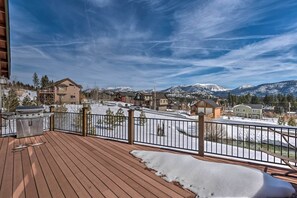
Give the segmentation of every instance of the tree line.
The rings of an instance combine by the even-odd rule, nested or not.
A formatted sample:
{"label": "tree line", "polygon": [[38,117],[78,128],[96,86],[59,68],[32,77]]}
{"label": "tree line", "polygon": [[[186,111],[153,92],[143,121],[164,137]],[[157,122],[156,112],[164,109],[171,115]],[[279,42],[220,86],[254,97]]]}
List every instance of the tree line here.
{"label": "tree line", "polygon": [[294,95],[290,94],[265,95],[264,97],[260,97],[255,95],[248,94],[239,96],[229,93],[227,99],[229,107],[230,106],[234,106],[238,104],[261,104],[265,106],[274,106],[276,112],[277,111],[286,111],[284,112],[291,111],[297,111],[297,99]]}
{"label": "tree line", "polygon": [[41,78],[39,78],[38,74],[35,72],[34,71],[33,78],[33,86],[35,89],[36,90],[40,88],[43,89],[41,88],[45,88],[54,84],[54,81],[53,80],[49,80],[48,76],[46,75],[41,76]]}

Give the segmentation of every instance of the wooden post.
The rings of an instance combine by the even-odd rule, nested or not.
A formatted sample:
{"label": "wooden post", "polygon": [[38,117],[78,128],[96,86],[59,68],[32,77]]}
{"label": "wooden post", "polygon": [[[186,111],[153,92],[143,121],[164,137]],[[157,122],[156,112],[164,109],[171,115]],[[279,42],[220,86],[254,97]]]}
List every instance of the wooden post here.
{"label": "wooden post", "polygon": [[50,131],[54,131],[54,115],[55,107],[54,106],[50,106],[50,113],[54,113],[50,116]]}
{"label": "wooden post", "polygon": [[82,115],[83,113],[82,118],[82,134],[83,136],[87,136],[87,115],[88,109],[87,107],[83,107],[82,110]]}
{"label": "wooden post", "polygon": [[128,142],[129,144],[133,144],[134,142],[134,110],[130,109],[128,112]]}
{"label": "wooden post", "polygon": [[201,112],[197,115],[199,115],[199,120],[198,118],[199,124],[199,136],[198,134],[199,142],[198,140],[199,144],[198,146],[199,150],[198,155],[202,157],[204,157],[204,129],[205,131],[204,125],[205,123],[204,122],[205,114],[202,112]]}

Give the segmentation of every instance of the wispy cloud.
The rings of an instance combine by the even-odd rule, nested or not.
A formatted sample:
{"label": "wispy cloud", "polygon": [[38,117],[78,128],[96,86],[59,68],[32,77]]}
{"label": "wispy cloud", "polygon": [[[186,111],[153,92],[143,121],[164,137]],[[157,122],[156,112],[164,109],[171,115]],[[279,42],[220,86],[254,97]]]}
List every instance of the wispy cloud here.
{"label": "wispy cloud", "polygon": [[[34,71],[43,74],[47,74],[55,80],[66,77],[71,77],[85,86],[131,86],[135,88],[151,88],[155,83],[159,89],[178,84],[205,83],[217,83],[231,88],[245,83],[254,84],[270,81],[284,80],[297,78],[296,72],[297,54],[297,30],[293,27],[297,23],[293,20],[284,26],[283,21],[289,21],[290,16],[285,15],[288,9],[297,8],[295,1],[272,1],[210,0],[212,1],[138,0],[117,1],[113,0],[94,0],[71,2],[69,0],[59,1],[59,8],[55,8],[55,2],[49,3],[33,0],[32,5],[14,2],[11,3],[12,55],[13,73],[18,79],[30,82]],[[276,18],[272,13],[281,13]],[[38,13],[41,8],[45,13]],[[60,12],[65,9],[70,12]],[[47,4],[47,9],[43,8]],[[53,21],[54,16],[57,20]]]}

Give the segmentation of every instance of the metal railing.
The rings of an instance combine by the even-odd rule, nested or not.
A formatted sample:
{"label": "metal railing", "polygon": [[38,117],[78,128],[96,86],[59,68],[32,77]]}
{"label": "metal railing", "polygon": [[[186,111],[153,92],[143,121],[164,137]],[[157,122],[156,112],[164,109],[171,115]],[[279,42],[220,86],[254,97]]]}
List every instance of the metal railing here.
{"label": "metal railing", "polygon": [[206,121],[204,119],[204,115],[199,115],[199,119],[195,120],[179,119],[168,119],[152,118],[134,117],[134,111],[129,111],[129,116],[102,115],[96,114],[88,114],[86,110],[84,113],[54,113],[54,129],[62,131],[68,131],[85,135],[89,135],[118,140],[127,142],[130,144],[138,144],[153,145],[159,147],[184,151],[196,152],[203,157],[205,153],[257,161],[266,162],[276,164],[284,164],[280,158],[284,157],[288,159],[293,160],[292,165],[297,167],[297,128],[272,125],[241,123]]}
{"label": "metal railing", "polygon": [[54,129],[65,132],[77,133],[82,134],[82,128],[83,118],[82,113],[78,113],[60,112],[55,112],[54,115]]}
{"label": "metal railing", "polygon": [[126,141],[128,140],[128,117],[126,116],[105,115],[93,114],[87,114],[87,135],[101,136],[102,137],[109,138]]}
{"label": "metal railing", "polygon": [[14,119],[3,119],[2,117],[1,124],[1,136],[9,136],[16,135],[16,120]]}
{"label": "metal railing", "polygon": [[[204,146],[206,154],[207,153],[246,159],[255,161],[268,162],[279,164],[284,164],[279,157],[266,154],[269,152],[279,156],[292,159],[296,161],[297,159],[297,128],[289,127],[280,127],[271,125],[249,124],[241,124],[229,123],[213,122],[205,121],[205,144]],[[296,166],[297,163],[291,163]]]}
{"label": "metal railing", "polygon": [[198,121],[178,120],[150,118],[146,118],[134,117],[134,143],[140,143],[160,146],[168,148],[180,149],[185,150],[198,151]]}

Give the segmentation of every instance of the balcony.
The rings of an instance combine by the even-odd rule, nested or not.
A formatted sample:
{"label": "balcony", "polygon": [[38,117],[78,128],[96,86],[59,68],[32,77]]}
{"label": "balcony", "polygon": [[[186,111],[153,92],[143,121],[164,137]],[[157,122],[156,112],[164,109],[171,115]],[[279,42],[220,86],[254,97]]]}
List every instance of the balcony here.
{"label": "balcony", "polygon": [[[128,117],[116,117],[112,119],[121,120],[121,124],[111,127],[111,118],[104,115],[89,114],[83,113],[55,113],[51,120],[45,120],[45,135],[18,139],[11,137],[13,130],[6,130],[2,126],[2,136],[8,136],[0,138],[0,164],[0,197],[123,197],[195,197],[194,193],[182,188],[177,183],[169,183],[157,176],[142,163],[129,153],[133,150],[140,150],[168,152],[190,155],[198,159],[215,162],[240,165],[257,169],[272,174],[276,177],[289,182],[297,189],[297,174],[286,175],[288,169],[275,158],[270,157],[266,163],[266,154],[262,160],[253,158],[252,151],[253,147],[250,147],[250,155],[242,156],[238,153],[233,156],[224,153],[224,145],[209,139],[203,142],[212,141],[213,150],[205,146],[205,157],[200,157],[197,153],[199,147],[197,137],[182,135],[177,137],[171,142],[164,137],[173,137],[173,130],[168,128],[169,124],[180,127],[190,123],[197,125],[197,121],[182,121],[146,118],[144,125],[139,125],[140,119],[131,115]],[[155,124],[163,122],[168,130],[164,130],[165,135],[161,137],[153,135],[158,133],[157,128],[151,127]],[[10,152],[19,144],[28,144],[27,148]],[[13,121],[5,126],[14,126]],[[289,149],[284,147],[283,154]],[[181,137],[183,141],[176,142]],[[133,117],[133,125],[131,121],[131,116]],[[251,127],[248,133],[252,133]],[[232,144],[240,147],[240,144]],[[44,143],[39,145],[34,143]]]}

